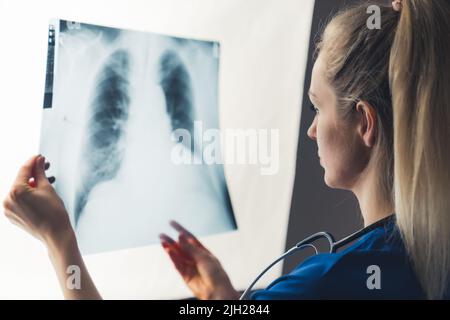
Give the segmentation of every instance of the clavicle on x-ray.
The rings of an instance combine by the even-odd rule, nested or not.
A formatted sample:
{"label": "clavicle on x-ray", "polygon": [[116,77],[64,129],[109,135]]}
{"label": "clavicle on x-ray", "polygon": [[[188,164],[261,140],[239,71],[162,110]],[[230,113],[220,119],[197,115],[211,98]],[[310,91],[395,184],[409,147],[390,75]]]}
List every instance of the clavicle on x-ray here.
{"label": "clavicle on x-ray", "polygon": [[[171,158],[174,148],[181,147],[195,158],[202,160],[201,149],[197,148],[202,138],[194,129],[194,123],[200,123],[204,130],[218,127],[218,83],[220,50],[217,42],[194,40],[58,20],[50,23],[46,85],[40,150],[52,164],[49,174],[56,176],[55,188],[65,204],[77,234],[79,243],[84,254],[153,244],[158,241],[158,234],[166,230],[170,219],[176,219],[198,235],[214,234],[233,230],[237,228],[226,184],[222,165],[201,162],[191,165],[179,165]],[[186,129],[192,139],[174,139],[173,132],[177,129]]]}

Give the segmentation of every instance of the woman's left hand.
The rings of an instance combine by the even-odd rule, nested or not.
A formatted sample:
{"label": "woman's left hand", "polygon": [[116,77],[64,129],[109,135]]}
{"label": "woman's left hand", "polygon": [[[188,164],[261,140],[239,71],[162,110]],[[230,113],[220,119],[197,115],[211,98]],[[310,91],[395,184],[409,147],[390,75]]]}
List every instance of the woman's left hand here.
{"label": "woman's left hand", "polygon": [[73,232],[67,212],[62,201],[56,193],[49,180],[46,176],[45,171],[48,164],[45,163],[45,158],[39,155],[31,158],[22,166],[14,183],[9,193],[3,203],[6,217],[13,223],[24,229],[29,233],[42,241],[48,246],[56,242],[61,241],[63,237]]}
{"label": "woman's left hand", "polygon": [[[85,265],[77,244],[75,234],[63,202],[56,193],[51,184],[54,180],[53,176],[47,179],[45,171],[48,167],[44,157],[39,155],[33,157],[24,164],[20,170],[10,192],[4,201],[5,215],[15,224],[23,228],[29,233],[44,242],[48,249],[49,256],[53,264],[65,298],[70,299],[102,299],[94,284]],[[79,279],[79,286],[68,285],[68,267],[77,267]]]}

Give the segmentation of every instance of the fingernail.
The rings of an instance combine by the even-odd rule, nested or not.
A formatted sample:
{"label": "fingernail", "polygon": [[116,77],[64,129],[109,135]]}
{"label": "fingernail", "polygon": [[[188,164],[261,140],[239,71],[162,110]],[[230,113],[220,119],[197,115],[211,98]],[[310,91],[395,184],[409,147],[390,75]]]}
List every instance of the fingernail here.
{"label": "fingernail", "polygon": [[189,237],[188,236],[187,241],[192,244],[196,244],[195,239],[193,237]]}
{"label": "fingernail", "polygon": [[163,241],[162,240],[161,244],[164,248],[168,248],[169,246],[169,244],[167,242]]}

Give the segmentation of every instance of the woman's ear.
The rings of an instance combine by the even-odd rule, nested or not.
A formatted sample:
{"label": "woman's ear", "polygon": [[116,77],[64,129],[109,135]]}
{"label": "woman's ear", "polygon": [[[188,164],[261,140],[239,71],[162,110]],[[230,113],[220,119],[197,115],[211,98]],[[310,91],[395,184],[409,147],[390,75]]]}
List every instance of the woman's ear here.
{"label": "woman's ear", "polygon": [[355,110],[357,114],[358,122],[358,132],[365,145],[368,147],[373,147],[376,141],[377,123],[377,115],[376,111],[374,107],[368,103],[364,101],[358,101],[355,107]]}

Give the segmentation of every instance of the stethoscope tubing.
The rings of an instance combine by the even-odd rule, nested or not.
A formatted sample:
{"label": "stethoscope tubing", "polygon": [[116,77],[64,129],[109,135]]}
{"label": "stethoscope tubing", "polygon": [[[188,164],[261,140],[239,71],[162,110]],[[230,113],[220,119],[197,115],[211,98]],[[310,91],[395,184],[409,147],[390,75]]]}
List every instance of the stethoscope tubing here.
{"label": "stethoscope tubing", "polygon": [[313,234],[307,237],[299,242],[293,247],[287,251],[269,265],[261,272],[244,292],[241,296],[239,300],[245,300],[253,287],[262,276],[276,264],[280,261],[293,254],[307,247],[311,247],[315,250],[315,254],[319,254],[318,253],[317,247],[312,243],[322,238],[324,238],[328,241],[330,249],[329,248],[329,253],[336,253],[338,249],[350,243],[366,234],[376,228],[380,226],[385,224],[389,220],[393,219],[394,215],[391,215],[378,221],[347,236],[338,241],[336,241],[331,233],[324,231]]}

